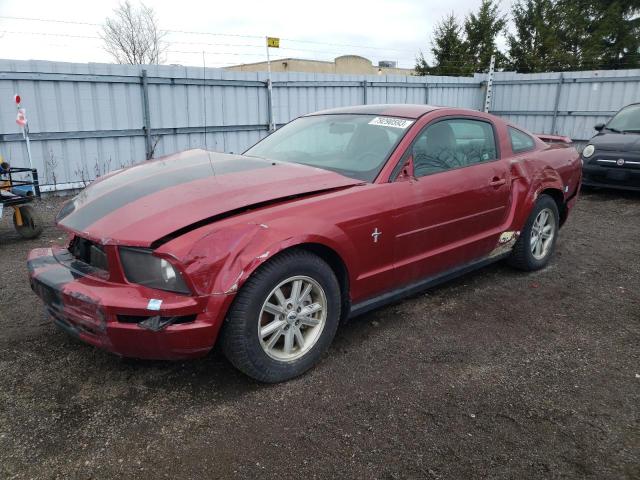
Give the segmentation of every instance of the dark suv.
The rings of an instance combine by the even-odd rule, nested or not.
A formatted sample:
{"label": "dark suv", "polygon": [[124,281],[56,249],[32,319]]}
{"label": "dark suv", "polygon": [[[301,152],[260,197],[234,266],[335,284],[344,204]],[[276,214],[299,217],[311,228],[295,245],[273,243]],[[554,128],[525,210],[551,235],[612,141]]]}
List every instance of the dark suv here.
{"label": "dark suv", "polygon": [[583,165],[583,186],[589,186],[636,190],[640,191],[640,102],[623,107],[607,124],[599,124],[594,127],[598,132],[584,149],[582,153]]}

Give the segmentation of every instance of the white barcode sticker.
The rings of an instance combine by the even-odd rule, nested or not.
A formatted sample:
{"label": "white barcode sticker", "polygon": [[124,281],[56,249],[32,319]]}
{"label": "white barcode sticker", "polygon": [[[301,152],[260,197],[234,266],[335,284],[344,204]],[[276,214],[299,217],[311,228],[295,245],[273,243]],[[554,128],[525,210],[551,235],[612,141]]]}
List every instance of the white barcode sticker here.
{"label": "white barcode sticker", "polygon": [[150,299],[148,303],[148,305],[147,309],[150,310],[155,311],[159,311],[161,307],[162,303],[162,300],[158,299]]}
{"label": "white barcode sticker", "polygon": [[413,122],[413,120],[409,120],[400,118],[390,117],[376,117],[369,122],[370,125],[376,125],[404,129],[408,128]]}

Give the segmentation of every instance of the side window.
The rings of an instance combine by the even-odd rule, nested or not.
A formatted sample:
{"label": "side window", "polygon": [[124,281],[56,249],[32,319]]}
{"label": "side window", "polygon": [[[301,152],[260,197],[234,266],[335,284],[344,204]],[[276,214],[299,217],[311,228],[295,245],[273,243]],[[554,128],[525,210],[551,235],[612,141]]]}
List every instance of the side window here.
{"label": "side window", "polygon": [[509,134],[512,148],[513,152],[516,153],[522,152],[533,149],[535,146],[535,142],[530,136],[523,132],[517,129],[512,127],[508,127]]}
{"label": "side window", "polygon": [[414,172],[417,177],[441,172],[452,169],[461,168],[497,159],[497,151],[493,128],[490,123],[484,121],[467,119],[452,119],[441,121],[428,126],[415,140],[411,151],[414,163]]}

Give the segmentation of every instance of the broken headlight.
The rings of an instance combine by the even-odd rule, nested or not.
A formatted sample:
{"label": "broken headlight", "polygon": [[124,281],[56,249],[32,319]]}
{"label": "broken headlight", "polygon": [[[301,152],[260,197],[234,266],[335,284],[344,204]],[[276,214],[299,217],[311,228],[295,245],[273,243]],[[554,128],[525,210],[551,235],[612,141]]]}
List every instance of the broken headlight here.
{"label": "broken headlight", "polygon": [[121,247],[119,250],[121,263],[127,280],[131,282],[152,288],[185,294],[191,293],[179,270],[174,267],[168,260],[155,256],[150,250],[135,248],[131,248]]}

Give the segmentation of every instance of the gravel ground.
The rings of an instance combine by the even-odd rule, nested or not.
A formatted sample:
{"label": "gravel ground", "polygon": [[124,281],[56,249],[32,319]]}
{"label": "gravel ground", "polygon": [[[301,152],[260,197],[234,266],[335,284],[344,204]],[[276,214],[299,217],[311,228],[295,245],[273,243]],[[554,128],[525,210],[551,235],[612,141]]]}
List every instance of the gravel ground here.
{"label": "gravel ground", "polygon": [[123,360],[70,339],[44,318],[39,300],[29,290],[24,259],[30,248],[63,241],[51,222],[61,200],[40,201],[37,206],[49,225],[40,240],[21,241],[11,228],[6,212],[0,224],[0,264],[3,270],[0,303],[0,478],[351,478],[374,479],[553,478],[640,479],[640,194],[598,191],[584,195],[561,234],[555,258],[546,270],[525,275],[499,263],[423,294],[356,319],[340,329],[333,345],[320,365],[299,379],[272,387],[256,384],[234,370],[217,351],[199,361],[176,363]]}

